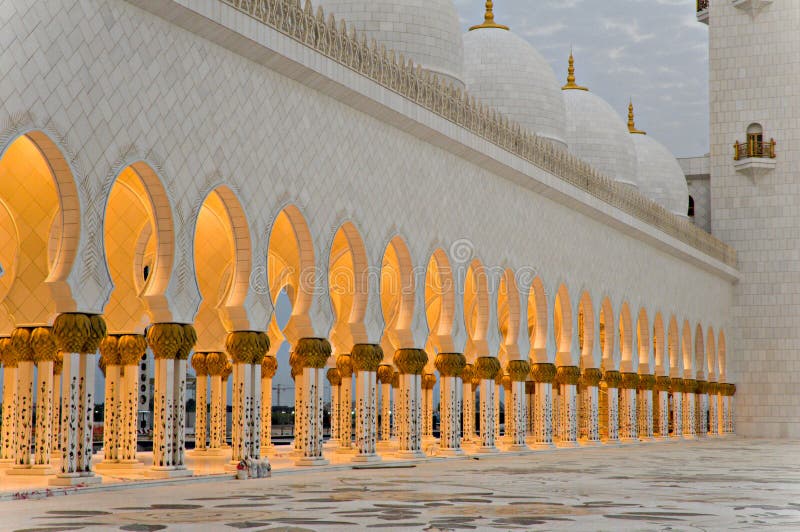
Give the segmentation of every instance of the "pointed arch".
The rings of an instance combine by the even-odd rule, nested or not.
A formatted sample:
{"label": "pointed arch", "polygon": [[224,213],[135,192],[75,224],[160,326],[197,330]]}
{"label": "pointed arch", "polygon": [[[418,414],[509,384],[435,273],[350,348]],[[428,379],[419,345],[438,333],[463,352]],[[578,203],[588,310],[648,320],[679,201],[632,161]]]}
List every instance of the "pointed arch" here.
{"label": "pointed arch", "polygon": [[573,366],[578,365],[578,361],[572,359],[572,352],[573,318],[570,298],[568,290],[565,284],[561,284],[557,290],[554,302],[554,334],[556,350],[556,364],[562,366]]}
{"label": "pointed arch", "polygon": [[450,352],[454,350],[453,328],[455,309],[455,288],[450,263],[445,252],[440,248],[433,252],[428,263],[426,274],[425,299],[425,312],[429,330],[429,336],[426,348],[430,358],[438,352]]}
{"label": "pointed arch", "polygon": [[502,274],[498,288],[498,307],[497,312],[499,329],[501,341],[498,357],[503,362],[520,359],[520,351],[518,341],[521,323],[521,307],[520,296],[515,276],[511,268],[506,268]]}
{"label": "pointed arch", "polygon": [[634,359],[633,346],[633,328],[630,307],[627,301],[624,301],[621,307],[619,321],[620,355],[620,371],[627,372],[635,372],[637,367],[638,357]]}
{"label": "pointed arch", "polygon": [[669,367],[668,373],[670,377],[677,378],[683,378],[682,338],[679,332],[678,323],[675,315],[672,315],[669,322],[667,340],[668,347]]}
{"label": "pointed arch", "polygon": [[694,366],[695,374],[690,378],[695,378],[699,380],[705,380],[706,376],[706,355],[704,343],[704,334],[701,323],[697,323],[695,329],[695,339]]}
{"label": "pointed arch", "polygon": [[548,306],[545,288],[541,277],[536,276],[532,282],[529,291],[527,306],[527,326],[531,349],[529,356],[531,361],[542,362],[548,362],[546,350],[547,342],[548,320]]}
{"label": "pointed arch", "polygon": [[647,313],[644,307],[641,307],[637,317],[636,334],[636,341],[638,361],[638,369],[640,373],[647,374],[651,374],[653,370],[653,363],[651,363],[651,351],[650,346],[651,340],[649,322]]}
{"label": "pointed arch", "polygon": [[694,378],[694,365],[693,348],[691,338],[691,327],[687,318],[686,320],[685,318],[682,329],[682,344],[681,346],[683,362],[683,375],[680,377],[690,378]]}
{"label": "pointed arch", "polygon": [[464,351],[468,361],[472,362],[477,356],[489,356],[487,336],[489,324],[489,299],[488,274],[480,259],[473,259],[467,270],[464,282],[464,299],[463,303],[464,313],[464,323],[467,334],[467,343]]}
{"label": "pointed arch", "polygon": [[619,361],[614,358],[614,344],[616,337],[614,333],[615,329],[615,318],[612,305],[609,297],[604,297],[601,303],[599,317],[599,337],[601,352],[601,367],[604,371],[619,370]]}
{"label": "pointed arch", "polygon": [[345,222],[337,231],[332,242],[329,258],[329,294],[335,317],[335,323],[331,333],[331,341],[337,353],[349,353],[354,344],[369,342],[364,322],[368,299],[369,285],[368,259],[363,239],[353,222]]}
{"label": "pointed arch", "polygon": [[716,381],[717,375],[717,357],[715,335],[713,327],[709,325],[707,334],[706,353],[706,362],[705,362],[707,374],[706,375],[707,380],[712,381]]}
{"label": "pointed arch", "polygon": [[658,376],[669,376],[669,358],[666,354],[665,333],[663,317],[661,312],[656,312],[653,322],[653,335],[652,339],[653,343],[654,359],[655,366],[654,370],[654,374]]}
{"label": "pointed arch", "polygon": [[581,296],[579,303],[578,324],[578,330],[579,346],[581,354],[581,361],[584,369],[591,368],[600,367],[602,360],[596,360],[594,356],[595,331],[594,327],[595,321],[594,313],[591,296],[588,291],[584,291]]}
{"label": "pointed arch", "polygon": [[411,330],[413,318],[415,298],[415,284],[412,259],[407,245],[401,236],[394,236],[387,245],[382,261],[380,285],[380,293],[381,307],[385,324],[384,335],[386,341],[390,344],[393,351],[398,349],[414,347],[414,339]]}
{"label": "pointed arch", "polygon": [[719,334],[718,349],[718,382],[727,382],[726,363],[726,355],[727,357],[726,348],[726,339],[725,335],[724,330],[720,330]]}

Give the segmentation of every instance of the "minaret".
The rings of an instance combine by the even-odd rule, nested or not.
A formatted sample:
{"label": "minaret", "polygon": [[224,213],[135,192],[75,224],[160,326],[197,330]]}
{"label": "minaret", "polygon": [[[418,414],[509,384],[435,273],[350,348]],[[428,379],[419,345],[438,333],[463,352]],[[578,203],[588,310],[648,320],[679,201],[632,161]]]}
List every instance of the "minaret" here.
{"label": "minaret", "polygon": [[486,9],[484,23],[470,27],[468,31],[485,28],[492,28],[496,29],[509,30],[509,27],[495,23],[494,19],[493,8],[493,2],[490,0],[485,3]]}
{"label": "minaret", "polygon": [[634,112],[634,106],[631,99],[628,108],[628,129],[631,134],[636,134],[645,135],[648,134],[644,131],[636,129],[635,125]]}
{"label": "minaret", "polygon": [[586,87],[580,86],[576,84],[575,72],[574,61],[574,57],[571,49],[568,61],[568,71],[567,82],[562,88],[562,90],[580,90],[587,91],[590,90]]}

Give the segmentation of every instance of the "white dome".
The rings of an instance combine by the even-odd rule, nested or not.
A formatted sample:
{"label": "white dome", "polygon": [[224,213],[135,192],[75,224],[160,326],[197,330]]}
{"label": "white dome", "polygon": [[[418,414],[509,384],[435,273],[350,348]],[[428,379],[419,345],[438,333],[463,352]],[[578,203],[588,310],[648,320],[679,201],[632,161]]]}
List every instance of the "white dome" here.
{"label": "white dome", "polygon": [[495,108],[510,119],[518,122],[527,130],[566,146],[566,114],[559,84],[551,67],[541,54],[526,41],[510,31],[494,28],[480,28],[463,35],[464,51],[464,80],[467,90],[481,101]]}
{"label": "white dome", "polygon": [[567,141],[570,151],[610,178],[635,188],[639,185],[636,179],[636,157],[633,141],[626,125],[621,118],[605,100],[588,91],[571,89],[562,91],[566,108],[567,122]]}
{"label": "white dome", "polygon": [[349,32],[354,26],[360,34],[365,34],[368,40],[374,39],[385,46],[426,69],[454,83],[463,88],[463,52],[459,19],[453,0],[317,0],[315,4],[323,7],[326,18],[331,13],[336,17],[338,27],[341,19],[345,19]]}
{"label": "white dome", "polygon": [[632,137],[637,158],[637,174],[639,186],[639,192],[658,203],[666,209],[677,215],[687,217],[689,192],[685,176],[677,160],[666,147],[651,137],[635,133]]}

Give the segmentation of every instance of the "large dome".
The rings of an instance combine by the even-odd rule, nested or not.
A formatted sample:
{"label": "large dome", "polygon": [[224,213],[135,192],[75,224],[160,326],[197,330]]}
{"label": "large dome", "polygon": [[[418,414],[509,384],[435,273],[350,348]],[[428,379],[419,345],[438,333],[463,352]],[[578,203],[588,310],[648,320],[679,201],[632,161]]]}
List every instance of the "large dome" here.
{"label": "large dome", "polygon": [[458,14],[452,0],[317,0],[316,4],[323,6],[326,17],[331,13],[336,17],[338,26],[340,19],[345,19],[348,29],[354,27],[357,31],[395,51],[441,77],[453,82],[463,88],[463,52]]}
{"label": "large dome", "polygon": [[637,160],[637,176],[640,193],[651,199],[678,216],[687,217],[689,192],[685,176],[677,160],[668,149],[656,140],[635,128],[633,113],[633,104],[629,108],[629,118],[628,125],[634,143]]}
{"label": "large dome", "polygon": [[565,106],[556,77],[549,63],[528,42],[511,32],[501,28],[479,27],[463,35],[464,51],[464,81],[469,92],[480,100],[494,107],[509,118],[518,122],[526,129],[539,135],[553,140],[563,146],[567,144]]}
{"label": "large dome", "polygon": [[612,179],[629,186],[637,188],[636,156],[633,141],[624,121],[606,101],[574,83],[574,69],[570,55],[570,75],[563,91],[567,120],[567,141],[570,151]]}

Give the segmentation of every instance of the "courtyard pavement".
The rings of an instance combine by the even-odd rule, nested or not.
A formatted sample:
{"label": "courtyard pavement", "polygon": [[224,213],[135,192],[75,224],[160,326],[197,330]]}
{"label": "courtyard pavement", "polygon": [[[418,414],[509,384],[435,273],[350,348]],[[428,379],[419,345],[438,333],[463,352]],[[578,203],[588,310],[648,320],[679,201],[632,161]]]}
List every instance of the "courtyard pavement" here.
{"label": "courtyard pavement", "polygon": [[0,530],[125,530],[130,531],[203,530],[356,530],[375,528],[398,530],[740,530],[749,529],[800,530],[800,442],[755,440],[735,438],[572,449],[512,456],[502,455],[432,460],[399,468],[279,471],[268,479],[242,481],[209,479],[141,487],[108,487],[67,496],[0,502]]}

